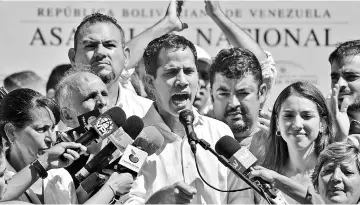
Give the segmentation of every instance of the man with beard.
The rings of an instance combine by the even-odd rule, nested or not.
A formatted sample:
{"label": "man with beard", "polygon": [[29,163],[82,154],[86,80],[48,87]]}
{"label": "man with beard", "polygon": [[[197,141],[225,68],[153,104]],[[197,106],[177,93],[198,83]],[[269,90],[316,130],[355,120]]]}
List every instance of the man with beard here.
{"label": "man with beard", "polygon": [[[205,0],[205,7],[206,12],[225,34],[227,38],[233,46],[239,48],[222,50],[215,59],[210,69],[210,75],[211,97],[213,105],[213,110],[208,113],[208,115],[224,122],[227,123],[232,130],[235,137],[241,145],[246,146],[256,155],[260,152],[267,135],[267,129],[266,125],[269,124],[269,116],[259,111],[263,106],[266,100],[269,96],[270,90],[274,83],[276,76],[276,70],[274,61],[270,53],[264,52],[260,46],[242,29],[237,24],[227,17],[221,9],[218,1]],[[262,156],[256,156],[261,159]]]}
{"label": "man with beard", "polygon": [[[243,146],[249,147],[253,136],[265,134],[258,129],[258,115],[261,103],[265,100],[266,92],[266,86],[263,82],[260,64],[255,55],[248,50],[240,48],[222,49],[215,58],[210,70],[211,95],[213,103],[213,114],[215,118],[224,122],[230,127],[236,139]],[[250,150],[254,152],[258,150]]]}
{"label": "man with beard", "polygon": [[163,19],[125,44],[124,33],[122,29],[117,23],[115,19],[109,16],[97,13],[87,16],[77,28],[74,38],[74,47],[69,50],[68,55],[73,67],[77,69],[83,69],[88,70],[100,77],[107,86],[109,94],[109,107],[118,106],[122,108],[128,116],[136,115],[142,118],[151,105],[151,101],[136,95],[134,92],[122,88],[119,78],[124,68],[127,69],[132,67],[141,59],[145,46],[153,39],[164,34],[174,31],[181,31],[188,26],[182,23],[178,17],[181,11],[181,4],[175,0],[171,0],[165,16]]}
{"label": "man with beard", "polygon": [[331,85],[333,89],[336,88],[338,89],[338,104],[341,108],[344,99],[347,99],[348,103],[347,113],[350,120],[350,129],[349,134],[360,134],[360,40],[355,40],[353,41],[349,41],[342,43],[331,53],[329,57],[329,61],[331,65]]}
{"label": "man with beard", "polygon": [[[197,172],[194,156],[190,148],[184,127],[179,120],[179,113],[185,109],[190,109],[194,114],[194,120],[193,124],[197,137],[205,140],[213,146],[223,135],[233,136],[228,126],[220,121],[199,114],[192,105],[199,86],[198,82],[199,78],[196,64],[197,56],[195,46],[184,37],[172,34],[167,34],[150,42],[144,53],[144,58],[146,73],[145,81],[148,87],[153,91],[156,100],[143,119],[145,126],[155,126],[165,139],[163,145],[155,154],[148,157],[141,169],[129,193],[121,199],[122,203],[131,204],[185,204],[189,203],[196,204],[209,204],[248,203],[252,201],[241,201],[243,192],[237,192],[225,193],[217,191],[204,184]],[[220,164],[216,157],[198,146],[196,157],[199,171],[209,183],[223,190],[233,190],[239,188],[240,180],[224,166]]]}

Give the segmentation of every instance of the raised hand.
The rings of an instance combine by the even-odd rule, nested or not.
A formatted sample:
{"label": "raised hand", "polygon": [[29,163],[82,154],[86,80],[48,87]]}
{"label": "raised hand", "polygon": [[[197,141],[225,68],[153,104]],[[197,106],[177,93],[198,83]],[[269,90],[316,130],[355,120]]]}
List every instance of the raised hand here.
{"label": "raised hand", "polygon": [[269,107],[268,111],[262,111],[264,110],[259,111],[258,123],[258,127],[263,130],[267,132],[269,132],[270,122],[271,115],[272,113],[272,109],[270,108]]}
{"label": "raised hand", "polygon": [[210,16],[210,17],[215,15],[216,13],[221,12],[222,12],[219,4],[219,0],[212,0],[214,1],[208,0],[204,0],[205,4],[205,10],[208,16]]}
{"label": "raised hand", "polygon": [[173,27],[172,31],[181,31],[187,28],[188,28],[188,26],[187,24],[182,22],[179,17],[181,13],[184,2],[183,1],[171,0],[167,9],[167,11],[165,17],[170,23]]}
{"label": "raised hand", "polygon": [[350,101],[346,96],[341,103],[341,105],[339,109],[338,97],[340,88],[338,84],[336,84],[334,88],[333,87],[332,92],[330,100],[330,108],[332,113],[333,113],[336,130],[336,141],[343,141],[347,140],[348,135],[350,127],[350,122],[349,118],[347,114],[347,110],[350,104]]}

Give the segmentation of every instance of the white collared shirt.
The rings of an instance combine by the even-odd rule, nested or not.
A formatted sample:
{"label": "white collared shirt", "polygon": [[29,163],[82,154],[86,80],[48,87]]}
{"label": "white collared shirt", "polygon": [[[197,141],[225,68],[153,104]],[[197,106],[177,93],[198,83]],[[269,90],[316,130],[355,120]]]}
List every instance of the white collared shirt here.
{"label": "white collared shirt", "polygon": [[149,99],[139,96],[135,93],[125,88],[119,83],[119,87],[120,91],[119,98],[115,106],[117,106],[123,109],[126,114],[127,118],[133,115],[135,115],[141,118],[145,116],[146,112],[147,113],[151,106],[153,101]]}
{"label": "white collared shirt", "polygon": [[[171,131],[169,127],[165,124],[153,105],[143,119],[145,126],[155,126],[164,137],[164,142],[161,148],[154,154],[149,156],[141,169],[137,178],[134,183],[132,188],[129,193],[123,196],[120,201],[127,204],[143,204],[156,192],[162,188],[170,186],[179,181],[183,181],[191,186],[196,187],[197,193],[191,202],[193,204],[216,204],[239,203],[239,199],[245,195],[249,196],[248,190],[244,192],[225,193],[214,190],[204,183],[199,176],[196,167],[194,157],[189,145],[187,137],[181,137]],[[240,180],[224,166],[223,166],[213,154],[197,145],[197,151],[196,155],[200,172],[204,179],[214,187],[224,190],[228,190],[239,189],[245,183],[240,183]],[[206,140],[211,145],[212,149],[218,140],[223,136],[228,135],[233,137],[231,130],[226,124],[217,120],[198,114],[195,108],[192,109],[195,116],[193,126],[198,138]],[[254,200],[249,199],[248,203]]]}

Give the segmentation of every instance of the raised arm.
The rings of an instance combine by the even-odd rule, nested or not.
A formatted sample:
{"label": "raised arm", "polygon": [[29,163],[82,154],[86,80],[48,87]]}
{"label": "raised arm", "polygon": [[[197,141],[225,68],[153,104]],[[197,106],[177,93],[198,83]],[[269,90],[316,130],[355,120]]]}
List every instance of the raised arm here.
{"label": "raised arm", "polygon": [[254,55],[258,58],[259,62],[264,62],[267,58],[266,54],[256,41],[255,41],[239,26],[224,14],[219,5],[219,0],[205,0],[205,9],[208,16],[212,18],[212,19],[218,26],[226,36],[230,42],[234,47],[241,47],[249,50],[254,53]]}
{"label": "raised arm", "polygon": [[135,66],[141,59],[144,51],[149,42],[154,39],[161,36],[174,31],[182,31],[188,27],[186,23],[182,23],[179,17],[181,12],[183,3],[182,1],[170,0],[167,10],[166,15],[159,21],[154,25],[141,33],[126,43],[126,45],[130,50],[130,62],[127,68],[131,68]]}

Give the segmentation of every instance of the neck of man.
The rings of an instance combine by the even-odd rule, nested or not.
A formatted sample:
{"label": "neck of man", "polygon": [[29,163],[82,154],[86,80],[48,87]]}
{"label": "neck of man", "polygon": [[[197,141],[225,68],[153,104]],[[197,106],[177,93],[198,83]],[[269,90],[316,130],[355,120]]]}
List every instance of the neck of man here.
{"label": "neck of man", "polygon": [[120,95],[120,90],[119,81],[120,83],[119,79],[118,79],[113,82],[110,83],[112,84],[107,84],[107,87],[109,95],[109,100],[110,106],[108,107],[114,107],[116,104]]}
{"label": "neck of man", "polygon": [[296,148],[288,147],[289,157],[288,162],[284,171],[288,173],[287,176],[290,174],[290,175],[303,174],[313,169],[315,166],[317,162],[317,156],[316,158],[314,147],[315,149],[315,143],[312,143],[309,147],[303,150],[297,150]]}
{"label": "neck of man", "polygon": [[175,116],[165,111],[160,108],[158,108],[159,115],[160,115],[164,122],[170,129],[172,132],[176,134],[182,138],[186,135],[186,133],[185,129],[183,125],[179,120],[179,117],[177,116]]}
{"label": "neck of man", "polygon": [[252,138],[259,130],[260,129],[256,126],[252,126],[251,128],[243,132],[239,132],[233,133],[235,138],[240,144],[242,146],[250,146],[251,140],[252,142]]}

